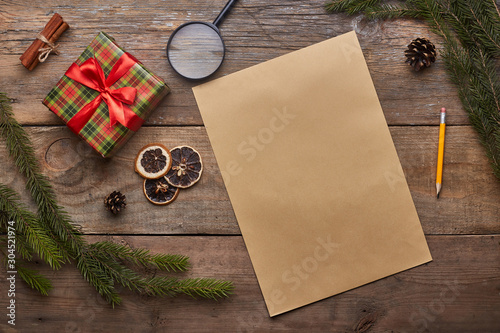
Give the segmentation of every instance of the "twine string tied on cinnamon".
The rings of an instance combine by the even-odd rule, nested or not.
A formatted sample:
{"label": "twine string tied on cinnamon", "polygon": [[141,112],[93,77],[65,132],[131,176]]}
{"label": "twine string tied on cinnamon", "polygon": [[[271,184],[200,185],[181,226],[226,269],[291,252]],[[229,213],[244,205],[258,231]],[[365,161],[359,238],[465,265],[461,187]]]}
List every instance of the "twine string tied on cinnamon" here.
{"label": "twine string tied on cinnamon", "polygon": [[38,49],[39,53],[38,57],[39,61],[43,63],[47,58],[50,53],[53,52],[58,55],[59,53],[59,49],[58,51],[59,44],[55,44],[49,41],[46,37],[41,34],[37,34],[37,39],[41,40],[42,42],[46,44],[46,46]]}

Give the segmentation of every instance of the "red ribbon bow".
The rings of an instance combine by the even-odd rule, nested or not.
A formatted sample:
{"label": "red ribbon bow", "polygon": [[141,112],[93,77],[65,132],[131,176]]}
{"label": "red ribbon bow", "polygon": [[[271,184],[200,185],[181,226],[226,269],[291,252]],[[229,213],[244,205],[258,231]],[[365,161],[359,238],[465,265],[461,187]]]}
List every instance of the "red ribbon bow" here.
{"label": "red ribbon bow", "polygon": [[137,89],[132,87],[124,87],[116,89],[109,89],[115,82],[129,71],[131,67],[138,63],[136,59],[128,53],[124,53],[115,64],[106,79],[101,67],[95,58],[90,58],[79,66],[74,62],[64,74],[73,80],[101,93],[96,98],[87,104],[68,121],[67,126],[74,132],[78,134],[95,112],[103,99],[108,106],[110,122],[110,126],[114,125],[118,122],[133,131],[137,131],[141,126],[144,120],[128,107],[123,104],[132,104],[136,98]]}

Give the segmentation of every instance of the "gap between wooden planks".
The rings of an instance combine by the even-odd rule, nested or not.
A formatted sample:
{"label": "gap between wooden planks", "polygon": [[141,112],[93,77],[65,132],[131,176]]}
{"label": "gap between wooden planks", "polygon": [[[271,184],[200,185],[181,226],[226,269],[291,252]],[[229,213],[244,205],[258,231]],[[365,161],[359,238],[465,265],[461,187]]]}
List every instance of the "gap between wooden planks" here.
{"label": "gap between wooden planks", "polygon": [[[146,247],[155,252],[181,253],[191,257],[192,269],[188,274],[182,273],[180,277],[215,277],[233,280],[236,287],[234,295],[221,301],[197,300],[182,296],[177,298],[159,298],[135,295],[125,291],[122,305],[113,309],[103,301],[94,289],[83,279],[75,268],[68,265],[55,273],[45,265],[33,265],[53,281],[55,288],[48,297],[40,296],[18,280],[16,297],[17,311],[16,332],[202,332],[267,332],[271,330],[282,330],[302,332],[338,332],[353,331],[356,327],[370,325],[374,332],[417,332],[426,328],[432,332],[497,332],[500,328],[500,236],[485,236],[426,236],[434,261],[344,293],[326,299],[271,319],[268,314],[242,238],[238,236],[107,236],[87,236],[87,241],[110,240],[127,244],[133,247]],[[4,270],[0,274],[0,290],[6,290],[7,282]],[[0,321],[1,332],[9,332],[6,322]],[[0,304],[5,310],[6,302],[3,297]]]}
{"label": "gap between wooden planks", "polygon": [[[103,0],[78,3],[77,7],[70,2],[51,1],[35,1],[28,7],[18,3],[6,3],[2,8],[3,15],[0,21],[0,30],[5,31],[5,39],[0,50],[2,76],[0,76],[0,86],[15,102],[13,107],[17,118],[22,124],[41,125],[58,125],[59,121],[44,109],[40,102],[101,29],[116,38],[117,43],[135,56],[154,72],[166,80],[173,91],[145,123],[152,125],[202,125],[201,119],[190,88],[199,83],[186,81],[174,73],[167,63],[165,49],[168,38],[173,30],[182,23],[194,19],[212,21],[226,1],[150,1],[140,2]],[[363,20],[361,16],[331,15],[324,10],[323,2],[299,0],[292,3],[282,2],[271,5],[265,0],[251,0],[237,3],[221,27],[227,49],[226,59],[220,70],[212,79],[231,73],[352,30],[356,31],[389,125],[432,125],[438,123],[439,110],[443,105],[449,109],[448,124],[469,124],[467,117],[461,106],[455,87],[448,79],[441,56],[430,69],[416,73],[405,62],[404,51],[411,40],[417,36],[429,37],[440,48],[440,38],[430,32],[424,23],[414,20],[375,21]],[[72,26],[60,39],[60,56],[52,56],[33,72],[28,72],[21,66],[18,58],[35,37],[52,12],[59,12]]]}
{"label": "gap between wooden planks", "polygon": [[[43,171],[51,180],[60,203],[68,212],[74,221],[82,226],[86,234],[240,234],[239,229],[204,127],[143,127],[112,159],[103,159],[92,151],[89,146],[64,127],[45,127],[27,127]],[[500,233],[500,183],[493,175],[482,147],[478,142],[476,133],[469,126],[449,126],[447,130],[443,190],[439,201],[435,196],[435,180],[438,133],[438,127],[414,126],[390,128],[425,234],[489,234]],[[147,201],[142,193],[143,179],[134,172],[133,161],[141,147],[152,142],[160,142],[169,147],[185,144],[193,146],[201,153],[205,166],[201,181],[190,189],[182,190],[175,202],[165,207],[154,206]],[[24,189],[26,180],[18,175],[13,163],[6,158],[0,177],[0,181],[19,191],[27,203],[34,207],[29,195]],[[104,210],[103,198],[114,190],[119,190],[126,194],[128,202],[127,208],[117,217]],[[0,145],[0,156],[8,156],[4,145]]]}

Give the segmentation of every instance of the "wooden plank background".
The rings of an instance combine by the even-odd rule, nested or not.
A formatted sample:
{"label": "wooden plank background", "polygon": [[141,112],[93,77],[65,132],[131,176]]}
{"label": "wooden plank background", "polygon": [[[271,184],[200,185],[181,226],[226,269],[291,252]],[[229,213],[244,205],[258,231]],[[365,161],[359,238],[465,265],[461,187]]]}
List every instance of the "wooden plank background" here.
{"label": "wooden plank background", "polygon": [[[414,20],[368,21],[361,16],[332,15],[324,12],[323,1],[287,1],[239,0],[220,28],[227,50],[225,62],[214,79],[352,30],[357,32],[434,259],[430,263],[271,319],[268,315],[245,247],[191,89],[196,83],[179,78],[167,64],[165,48],[169,35],[179,25],[189,20],[212,21],[226,0],[155,0],[31,1],[0,1],[0,89],[12,99],[15,115],[32,137],[43,172],[51,179],[59,200],[90,241],[108,239],[158,251],[190,255],[193,268],[186,276],[227,278],[236,282],[235,295],[218,302],[181,297],[173,299],[142,297],[124,291],[124,304],[114,309],[107,305],[70,265],[56,272],[41,264],[33,264],[53,280],[55,288],[48,297],[39,296],[18,280],[16,328],[6,324],[5,318],[0,321],[0,332],[263,332],[272,330],[307,332],[500,332],[500,183],[493,175],[484,151],[462,108],[455,88],[448,80],[440,57],[430,69],[416,73],[404,62],[404,50],[412,38],[429,37],[439,49],[441,41],[422,23]],[[172,91],[128,144],[111,160],[103,160],[73,134],[40,102],[97,33],[102,30],[113,36],[119,44],[167,81]],[[158,140],[169,147],[181,144],[191,145],[201,152],[206,167],[199,184],[181,192],[177,200],[166,208],[148,204],[142,193],[142,180],[133,170],[133,159],[141,146]],[[18,59],[54,12],[59,12],[72,27],[60,39],[61,55],[51,57],[32,72],[23,68]],[[448,108],[444,184],[440,199],[436,201],[434,180],[438,133],[439,108]],[[34,209],[23,179],[8,158],[4,143],[0,145],[0,181],[19,191],[28,205]],[[114,217],[103,209],[102,198],[117,188],[127,195],[128,207],[120,216]],[[0,274],[0,308],[5,309],[7,284],[3,269]]]}

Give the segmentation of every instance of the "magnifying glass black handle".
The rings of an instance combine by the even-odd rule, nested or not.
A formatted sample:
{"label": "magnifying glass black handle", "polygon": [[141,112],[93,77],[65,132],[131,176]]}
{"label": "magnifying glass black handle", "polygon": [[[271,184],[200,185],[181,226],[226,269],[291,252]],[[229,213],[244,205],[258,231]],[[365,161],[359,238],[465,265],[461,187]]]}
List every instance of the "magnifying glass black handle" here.
{"label": "magnifying glass black handle", "polygon": [[220,22],[222,21],[225,16],[229,11],[232,6],[237,0],[229,0],[226,4],[222,10],[213,22],[213,24],[217,27]]}

